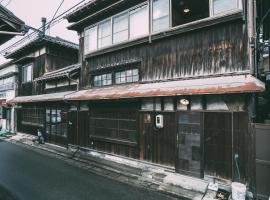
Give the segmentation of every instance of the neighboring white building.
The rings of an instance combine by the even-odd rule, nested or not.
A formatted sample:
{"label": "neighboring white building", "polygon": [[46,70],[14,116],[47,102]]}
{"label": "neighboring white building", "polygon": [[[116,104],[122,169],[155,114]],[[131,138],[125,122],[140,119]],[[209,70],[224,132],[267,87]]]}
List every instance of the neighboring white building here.
{"label": "neighboring white building", "polygon": [[16,64],[15,64],[11,62],[8,62],[1,65],[0,66],[0,126],[2,130],[6,130],[6,131],[14,133],[16,128],[15,127],[15,108],[10,106],[6,104],[6,102],[14,98],[15,98],[16,94],[17,82],[17,76],[18,70]]}

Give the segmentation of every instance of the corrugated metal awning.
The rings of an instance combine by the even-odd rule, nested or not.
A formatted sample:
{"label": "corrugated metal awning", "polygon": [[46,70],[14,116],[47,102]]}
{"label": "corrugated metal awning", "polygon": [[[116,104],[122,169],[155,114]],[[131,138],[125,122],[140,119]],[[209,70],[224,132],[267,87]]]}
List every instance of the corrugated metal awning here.
{"label": "corrugated metal awning", "polygon": [[66,95],[74,93],[74,91],[69,91],[67,92],[63,92],[47,94],[38,95],[28,96],[23,96],[17,97],[13,99],[8,101],[7,104],[12,104],[25,103],[40,102],[57,101],[64,100],[64,99]]}
{"label": "corrugated metal awning", "polygon": [[139,84],[119,85],[115,85],[110,87],[96,88],[85,90],[79,91],[70,95],[67,95],[65,99],[68,100],[91,100],[114,99],[132,98],[141,97],[170,96],[187,95],[214,94],[239,93],[243,93],[260,92],[264,91],[265,87],[264,83],[254,77],[250,75],[233,75],[235,76],[212,77],[198,79],[182,80],[162,82],[150,83]]}

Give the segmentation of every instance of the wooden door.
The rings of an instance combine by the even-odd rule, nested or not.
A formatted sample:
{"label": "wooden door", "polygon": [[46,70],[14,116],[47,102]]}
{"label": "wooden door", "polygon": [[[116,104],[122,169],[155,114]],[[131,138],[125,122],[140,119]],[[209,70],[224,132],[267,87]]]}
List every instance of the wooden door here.
{"label": "wooden door", "polygon": [[159,164],[171,166],[174,166],[175,162],[176,142],[176,133],[175,113],[161,113],[164,117],[164,127],[160,129],[156,127],[155,118],[158,113],[152,113],[141,113],[140,116],[140,159]]}
{"label": "wooden door", "polygon": [[232,113],[212,112],[206,113],[204,115],[204,143],[205,149],[204,153],[205,159],[205,174],[223,179],[231,179],[232,177],[232,118]]}

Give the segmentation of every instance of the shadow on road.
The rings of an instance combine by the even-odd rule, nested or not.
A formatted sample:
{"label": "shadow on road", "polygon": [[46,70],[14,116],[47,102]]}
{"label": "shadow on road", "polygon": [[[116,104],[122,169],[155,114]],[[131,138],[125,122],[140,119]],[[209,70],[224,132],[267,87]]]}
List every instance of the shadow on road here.
{"label": "shadow on road", "polygon": [[[7,189],[1,185],[0,186],[0,200],[20,200],[17,198],[9,191]],[[1,139],[0,141],[1,143]]]}

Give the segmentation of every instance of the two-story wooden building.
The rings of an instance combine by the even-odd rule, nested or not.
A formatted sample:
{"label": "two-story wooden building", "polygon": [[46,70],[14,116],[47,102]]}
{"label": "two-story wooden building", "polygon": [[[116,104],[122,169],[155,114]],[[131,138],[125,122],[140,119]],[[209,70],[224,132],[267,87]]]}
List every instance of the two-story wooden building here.
{"label": "two-story wooden building", "polygon": [[78,81],[80,69],[80,64],[77,64],[78,58],[78,45],[60,38],[46,35],[41,35],[31,41],[18,49],[6,55],[6,58],[14,59],[12,61],[18,65],[18,94],[16,98],[7,102],[10,104],[16,105],[17,117],[17,131],[36,135],[38,129],[39,129],[47,133],[47,138],[49,142],[65,145],[67,141],[67,112],[69,109],[69,104],[63,101],[65,95],[69,94],[77,90]]}
{"label": "two-story wooden building", "polygon": [[254,76],[254,64],[252,44],[252,39],[254,32],[254,6],[252,1],[242,0],[170,0],[94,0],[82,6],[67,16],[67,20],[71,23],[69,29],[77,31],[80,36],[80,61],[82,62],[80,91],[66,96],[67,100],[78,106],[78,112],[70,110],[70,143],[105,152],[121,155],[154,163],[168,166],[180,173],[203,178],[217,178],[221,180],[240,180],[245,183],[251,184],[254,170],[253,159],[254,151],[253,146],[254,142],[249,130],[249,126],[255,115],[255,94],[264,90],[264,84]]}

